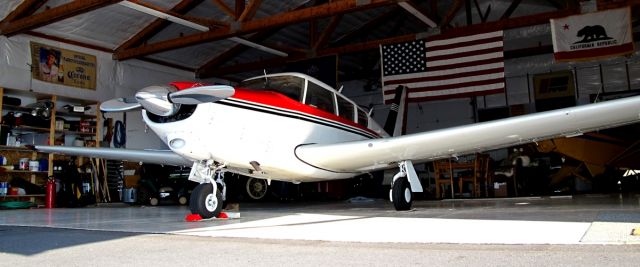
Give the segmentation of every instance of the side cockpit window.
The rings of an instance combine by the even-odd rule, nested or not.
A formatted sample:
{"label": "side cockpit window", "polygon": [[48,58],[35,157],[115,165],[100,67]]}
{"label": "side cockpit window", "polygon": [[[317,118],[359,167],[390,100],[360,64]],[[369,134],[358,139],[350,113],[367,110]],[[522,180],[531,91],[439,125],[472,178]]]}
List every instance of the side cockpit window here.
{"label": "side cockpit window", "polygon": [[368,127],[368,114],[362,110],[358,109],[358,121],[357,123],[363,126]]}
{"label": "side cockpit window", "polygon": [[355,108],[354,104],[353,104],[342,97],[343,96],[339,96],[337,97],[338,109],[338,115],[341,117],[351,121],[355,121],[355,112],[354,108]]}
{"label": "side cockpit window", "polygon": [[305,80],[299,77],[293,76],[272,76],[274,77],[258,78],[244,81],[238,86],[245,88],[256,90],[267,91],[272,91],[280,93],[296,101],[301,102],[302,100],[302,93],[304,86]]}
{"label": "side cockpit window", "polygon": [[307,88],[306,96],[305,100],[305,104],[322,110],[330,113],[335,114],[335,110],[334,93],[310,81],[309,82]]}

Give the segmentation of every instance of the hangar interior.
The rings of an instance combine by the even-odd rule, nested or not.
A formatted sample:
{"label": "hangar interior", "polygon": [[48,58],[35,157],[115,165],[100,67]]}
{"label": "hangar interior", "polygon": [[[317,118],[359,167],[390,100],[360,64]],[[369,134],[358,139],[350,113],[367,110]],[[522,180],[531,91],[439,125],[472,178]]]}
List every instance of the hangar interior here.
{"label": "hangar interior", "polygon": [[[98,202],[148,201],[154,197],[139,194],[140,171],[149,176],[167,176],[186,181],[186,170],[89,159],[72,160],[58,156],[39,155],[23,147],[27,145],[103,146],[136,149],[167,149],[166,145],[145,125],[140,111],[100,114],[99,104],[110,99],[130,97],[146,86],[181,81],[192,81],[210,84],[235,85],[247,78],[279,72],[304,72],[335,88],[361,106],[372,110],[372,117],[383,126],[392,106],[383,101],[381,46],[451,35],[471,35],[479,32],[502,31],[504,90],[498,93],[449,97],[407,103],[403,117],[405,135],[637,95],[640,91],[640,56],[636,50],[619,55],[576,61],[560,61],[554,58],[551,19],[629,7],[632,40],[637,40],[640,33],[640,2],[629,0],[410,0],[404,1],[382,0],[302,0],[280,1],[243,0],[77,0],[8,0],[0,2],[0,86],[3,90],[3,139],[0,154],[10,168],[1,173],[0,181],[26,191],[3,194],[2,201],[27,200],[43,206],[48,176],[64,175],[77,164],[89,172],[101,172],[102,178],[77,174],[79,180],[73,182]],[[421,197],[430,199],[453,198],[498,197],[586,193],[637,192],[640,188],[638,177],[638,124],[568,138],[559,138],[469,155],[461,155],[415,166],[425,189]],[[264,199],[267,186],[275,197],[284,200],[309,197],[343,198],[357,195],[386,198],[391,175],[297,185],[275,183],[270,185],[262,180],[240,178],[238,199]],[[58,57],[54,62],[65,76],[48,80],[37,75],[47,68],[39,65],[51,49]],[[54,105],[62,121],[45,120]],[[73,58],[63,71],[60,60],[63,56]],[[148,181],[156,187],[186,186]],[[40,129],[21,129],[16,121],[30,122],[22,125]]]}

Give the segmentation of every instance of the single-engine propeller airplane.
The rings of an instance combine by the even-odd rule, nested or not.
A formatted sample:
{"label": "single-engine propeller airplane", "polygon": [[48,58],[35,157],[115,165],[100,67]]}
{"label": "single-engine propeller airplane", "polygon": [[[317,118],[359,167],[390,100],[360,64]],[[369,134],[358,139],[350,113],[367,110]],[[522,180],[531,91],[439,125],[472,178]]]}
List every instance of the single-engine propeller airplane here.
{"label": "single-engine propeller airplane", "polygon": [[396,210],[409,210],[412,204],[412,193],[424,191],[412,164],[478,152],[561,136],[573,136],[590,131],[633,123],[640,121],[640,96],[468,125],[401,136],[389,136],[370,116],[368,112],[329,86],[307,75],[296,73],[280,73],[247,79],[235,87],[182,82],[143,88],[135,94],[135,99],[121,98],[106,101],[100,107],[103,112],[121,112],[141,108],[143,120],[171,150],[164,151],[133,150],[125,149],[46,146],[35,146],[39,151],[153,163],[193,166],[189,179],[201,183],[193,190],[189,209],[205,218],[219,215],[225,196],[224,181],[221,174],[229,172],[260,178],[294,182],[324,181],[349,178],[383,169],[398,168],[398,172],[393,178],[390,198]]}

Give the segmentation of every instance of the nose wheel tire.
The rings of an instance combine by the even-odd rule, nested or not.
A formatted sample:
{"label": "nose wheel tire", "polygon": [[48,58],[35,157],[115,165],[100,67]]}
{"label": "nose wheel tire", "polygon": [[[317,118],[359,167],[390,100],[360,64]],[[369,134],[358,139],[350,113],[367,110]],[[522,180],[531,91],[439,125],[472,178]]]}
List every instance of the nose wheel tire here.
{"label": "nose wheel tire", "polygon": [[408,182],[407,178],[403,177],[396,180],[393,184],[391,195],[392,200],[395,209],[399,211],[404,210],[410,210],[412,203],[412,193],[409,182]]}
{"label": "nose wheel tire", "polygon": [[222,195],[219,191],[214,196],[212,185],[208,183],[204,183],[195,187],[191,195],[189,205],[190,205],[190,209],[193,214],[199,214],[202,218],[206,219],[216,217],[220,214],[223,204]]}

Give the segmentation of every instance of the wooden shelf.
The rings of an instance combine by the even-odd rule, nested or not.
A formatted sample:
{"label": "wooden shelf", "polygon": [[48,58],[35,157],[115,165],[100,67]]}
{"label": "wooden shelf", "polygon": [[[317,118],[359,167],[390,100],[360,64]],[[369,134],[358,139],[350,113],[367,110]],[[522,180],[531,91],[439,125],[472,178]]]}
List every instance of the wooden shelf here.
{"label": "wooden shelf", "polygon": [[[38,152],[30,148],[23,146],[12,146],[0,145],[0,150],[7,150],[23,152]],[[37,153],[41,153],[43,152],[39,152]]]}
{"label": "wooden shelf", "polygon": [[0,196],[0,197],[5,198],[12,198],[29,197],[44,197],[47,195],[43,194],[30,194],[26,195],[6,195]]}
{"label": "wooden shelf", "polygon": [[[31,160],[48,160],[48,171],[12,170],[6,169],[1,171],[0,179],[7,180],[18,177],[22,178],[33,184],[42,186],[49,175],[53,175],[54,160],[61,157],[52,153],[44,153],[35,151],[26,146],[37,144],[54,144],[61,135],[75,136],[79,139],[99,143],[101,135],[102,117],[98,111],[101,103],[91,100],[85,100],[42,93],[25,90],[9,89],[0,87],[0,116],[6,115],[8,111],[30,114],[32,110],[29,105],[43,100],[50,101],[54,104],[48,121],[38,121],[39,125],[45,127],[38,127],[21,125],[9,128],[14,136],[20,136],[22,146],[12,146],[0,145],[0,153],[12,162],[8,164],[17,164],[19,159],[27,158]],[[65,120],[70,124],[77,123],[84,128],[71,127],[72,129],[83,130],[88,126],[84,121],[89,121],[88,127],[96,132],[75,131],[63,130],[56,121]],[[44,197],[44,194],[30,194],[28,195],[12,195],[0,196],[0,200],[11,198],[31,198],[31,202],[35,202],[35,198]],[[90,112],[75,112],[63,107],[67,105],[92,106]],[[4,96],[21,98],[20,105],[14,105],[3,103]],[[78,166],[82,163],[83,159],[78,157]]]}
{"label": "wooden shelf", "polygon": [[72,135],[89,136],[94,136],[97,134],[94,132],[85,132],[75,131],[61,130],[57,130],[54,132],[68,135]]}
{"label": "wooden shelf", "polygon": [[13,131],[18,131],[23,133],[27,132],[40,133],[49,133],[51,129],[47,128],[37,127],[30,126],[26,126],[22,125],[20,126],[16,126],[10,129]]}
{"label": "wooden shelf", "polygon": [[56,112],[56,116],[69,117],[74,117],[86,119],[94,119],[98,116],[91,114],[86,114],[82,113],[70,112],[62,110],[57,110]]}
{"label": "wooden shelf", "polygon": [[19,173],[36,174],[48,174],[48,171],[38,171],[20,170],[5,170],[4,173]]}

